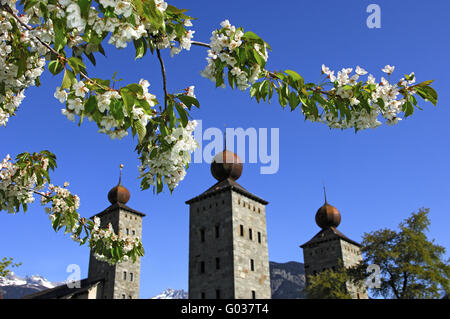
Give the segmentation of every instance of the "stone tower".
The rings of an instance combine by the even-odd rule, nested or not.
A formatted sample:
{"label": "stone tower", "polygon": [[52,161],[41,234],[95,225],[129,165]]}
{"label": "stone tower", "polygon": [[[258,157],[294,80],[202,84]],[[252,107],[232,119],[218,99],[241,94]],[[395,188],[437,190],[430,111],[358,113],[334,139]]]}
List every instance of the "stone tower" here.
{"label": "stone tower", "polygon": [[[138,257],[135,263],[128,261],[117,264],[113,266],[101,261],[97,260],[91,251],[90,255],[88,276],[89,280],[94,280],[99,278],[103,278],[103,289],[99,289],[97,299],[132,299],[139,298],[140,266],[140,257]],[[108,196],[111,205],[103,211],[91,217],[92,219],[96,216],[100,218],[100,228],[106,228],[110,222],[115,233],[135,237],[142,238],[142,218],[146,215],[131,208],[126,205],[130,197],[129,191],[121,185],[121,178],[119,178],[119,183],[109,191]]]}
{"label": "stone tower", "polygon": [[200,195],[187,201],[190,206],[189,257],[189,299],[271,299],[265,208],[268,202],[252,194],[236,182],[242,173],[243,165],[238,156],[232,152],[225,150],[212,159],[211,172],[218,182]]}
{"label": "stone tower", "polygon": [[[360,244],[350,239],[340,232],[337,228],[341,220],[341,216],[339,212],[335,207],[328,204],[325,195],[325,202],[323,206],[318,209],[315,218],[316,222],[321,229],[311,240],[300,246],[303,250],[304,260],[304,264],[306,279],[310,275],[314,275],[327,269],[336,269],[341,265],[347,268],[356,265],[362,260],[362,256],[360,248]],[[347,283],[347,289],[353,299],[368,299],[367,292],[365,287],[361,288],[355,287],[351,283]]]}

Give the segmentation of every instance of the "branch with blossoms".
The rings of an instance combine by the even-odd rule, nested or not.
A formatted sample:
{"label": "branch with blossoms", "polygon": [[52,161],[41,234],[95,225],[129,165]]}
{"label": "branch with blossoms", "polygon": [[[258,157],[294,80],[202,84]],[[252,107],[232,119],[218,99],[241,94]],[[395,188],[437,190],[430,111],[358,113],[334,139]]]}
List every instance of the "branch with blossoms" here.
{"label": "branch with blossoms", "polygon": [[[213,31],[209,43],[193,41],[192,17],[186,14],[187,10],[177,8],[161,0],[59,0],[55,2],[47,0],[23,0],[23,13],[19,13],[13,0],[2,0],[1,30],[3,34],[1,50],[10,54],[1,56],[6,76],[0,75],[0,124],[4,125],[23,99],[23,92],[28,86],[38,84],[46,59],[50,73],[55,75],[64,73],[61,85],[56,90],[55,97],[66,106],[61,112],[69,119],[81,125],[84,119],[96,122],[100,133],[108,134],[112,138],[123,138],[130,131],[138,137],[137,151],[140,161],[141,189],[152,188],[159,194],[166,184],[171,192],[185,176],[192,152],[197,146],[191,134],[196,123],[190,119],[191,106],[200,107],[192,86],[179,93],[168,93],[166,73],[161,51],[169,48],[171,57],[195,45],[209,48],[206,67],[201,74],[223,88],[227,84],[242,91],[249,89],[250,96],[259,102],[263,100],[270,103],[275,92],[282,107],[289,105],[292,111],[298,108],[308,121],[323,123],[332,128],[352,128],[356,131],[381,125],[380,119],[384,118],[387,124],[396,124],[403,116],[408,117],[419,107],[416,95],[437,105],[437,94],[427,81],[416,84],[414,72],[395,83],[389,82],[394,67],[387,66],[382,70],[390,76],[377,81],[371,74],[366,80],[360,81],[368,72],[358,66],[353,74],[351,68],[343,69],[336,74],[326,66],[322,67],[323,80],[319,83],[305,83],[303,77],[293,70],[271,71],[266,69],[270,45],[254,33],[232,25],[227,19],[221,23],[221,28]],[[87,58],[95,67],[97,54],[106,55],[102,43],[108,38],[108,43],[121,50],[133,42],[138,60],[150,52],[156,54],[160,64],[163,84],[164,106],[160,105],[155,95],[149,92],[149,81],[143,80],[115,89],[116,79],[100,79],[89,76],[85,62]]]}
{"label": "branch with blossoms", "polygon": [[[194,42],[192,44],[209,48],[207,60],[208,64],[202,72],[203,76],[215,82],[216,86],[225,87],[226,72],[230,88],[237,88],[244,91],[250,87],[250,96],[256,99],[259,104],[260,100],[270,102],[275,91],[278,95],[278,101],[282,107],[289,105],[292,111],[299,107],[306,120],[323,123],[330,127],[344,129],[353,127],[356,131],[380,126],[379,117],[383,117],[388,125],[396,124],[402,119],[400,113],[407,117],[413,114],[415,107],[420,109],[415,95],[437,105],[437,92],[429,85],[434,81],[427,81],[415,84],[416,78],[414,73],[407,75],[396,83],[392,84],[388,80],[396,67],[388,65],[381,70],[388,75],[388,79],[382,77],[378,83],[373,75],[369,74],[366,82],[359,79],[369,73],[357,65],[354,75],[351,68],[345,68],[336,73],[322,64],[322,73],[324,77],[320,84],[310,83],[305,83],[303,77],[293,70],[279,71],[267,71],[265,67],[268,57],[269,45],[253,32],[244,32],[243,27],[236,28],[226,20],[221,23],[221,28],[214,31],[211,36],[210,43]],[[324,90],[328,85],[330,90]]]}
{"label": "branch with blossoms", "polygon": [[23,153],[18,155],[14,163],[8,154],[0,164],[0,210],[5,210],[11,213],[19,213],[21,206],[25,213],[29,204],[35,201],[34,194],[41,195],[41,204],[45,206],[45,211],[48,215],[54,230],[58,231],[64,228],[64,234],[70,234],[72,239],[82,245],[87,242],[97,259],[113,264],[131,259],[134,262],[138,256],[143,256],[144,252],[142,244],[139,238],[121,234],[115,234],[110,223],[105,229],[100,228],[100,219],[96,216],[92,221],[81,217],[77,211],[80,205],[80,200],[78,196],[72,193],[67,189],[68,183],[64,183],[63,187],[55,186],[50,183],[49,171],[56,169],[56,157],[50,151],[42,151],[38,153]]}

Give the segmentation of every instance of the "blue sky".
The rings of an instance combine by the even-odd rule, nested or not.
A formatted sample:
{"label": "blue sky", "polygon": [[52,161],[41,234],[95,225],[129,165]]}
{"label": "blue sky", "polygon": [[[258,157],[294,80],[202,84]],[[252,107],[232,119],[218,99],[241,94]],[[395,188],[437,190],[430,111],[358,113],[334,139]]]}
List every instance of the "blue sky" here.
{"label": "blue sky", "polygon": [[[322,181],[327,185],[328,201],[339,209],[343,218],[339,230],[357,242],[364,233],[386,227],[395,229],[399,222],[421,207],[429,207],[431,223],[429,237],[449,249],[450,171],[448,167],[450,151],[450,131],[448,127],[450,94],[449,62],[450,1],[440,1],[237,1],[217,2],[198,0],[186,4],[182,1],[169,2],[179,7],[188,7],[194,18],[195,40],[209,42],[210,33],[224,19],[257,33],[272,46],[267,67],[272,70],[296,69],[307,81],[318,81],[322,62],[336,70],[359,65],[379,78],[386,63],[397,66],[392,79],[399,79],[414,70],[419,81],[434,79],[439,98],[437,108],[428,103],[421,103],[424,109],[393,127],[386,126],[361,132],[330,130],[326,126],[305,122],[299,111],[283,110],[277,103],[259,104],[249,98],[249,92],[215,89],[214,84],[198,75],[205,65],[206,49],[197,47],[172,58],[164,51],[169,91],[175,92],[193,84],[202,108],[192,113],[194,119],[202,119],[204,127],[280,128],[280,169],[276,175],[260,175],[260,164],[246,164],[239,183],[252,192],[270,202],[267,208],[269,259],[276,262],[304,261],[300,246],[320,230],[314,220],[315,211],[323,204]],[[125,164],[122,182],[131,192],[129,206],[146,214],[143,225],[143,241],[146,252],[141,265],[141,299],[153,296],[169,287],[188,289],[188,207],[184,202],[210,187],[215,181],[210,172],[209,164],[192,164],[185,179],[173,193],[153,194],[151,190],[139,191],[138,162],[134,149],[136,142],[130,136],[118,141],[98,133],[93,123],[84,122],[80,128],[59,113],[62,106],[52,95],[63,78],[46,73],[41,79],[42,87],[29,89],[16,117],[11,118],[6,128],[0,128],[0,158],[9,153],[14,156],[21,152],[48,149],[56,154],[59,166],[52,176],[55,185],[70,181],[70,189],[81,197],[80,213],[87,218],[108,207],[107,192],[117,183],[119,163]],[[83,277],[87,276],[89,252],[88,247],[80,247],[61,233],[54,232],[46,215],[37,200],[26,214],[9,215],[4,212],[0,215],[0,256],[10,256],[24,264],[15,270],[18,275],[40,274],[53,281],[66,280],[66,267],[70,264],[80,264]],[[107,59],[99,57],[97,67],[89,70],[98,77],[111,77],[116,70],[126,84],[145,78],[151,83],[150,90],[162,100],[161,74],[156,56],[148,55],[142,60],[134,62],[134,47],[119,51],[107,45]],[[366,8],[371,2],[381,6],[381,29],[368,29]]]}

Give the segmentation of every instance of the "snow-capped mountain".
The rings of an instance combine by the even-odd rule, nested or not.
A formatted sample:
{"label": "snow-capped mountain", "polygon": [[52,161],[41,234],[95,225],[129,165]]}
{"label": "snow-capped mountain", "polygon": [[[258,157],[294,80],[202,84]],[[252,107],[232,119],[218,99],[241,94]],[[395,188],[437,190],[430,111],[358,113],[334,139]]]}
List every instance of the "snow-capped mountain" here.
{"label": "snow-capped mountain", "polygon": [[17,276],[14,272],[10,272],[6,277],[0,277],[0,296],[5,299],[13,299],[20,298],[26,295],[40,291],[46,289],[53,288],[59,285],[64,284],[59,282],[50,282],[45,278],[41,276],[37,275],[27,276],[24,278]]}
{"label": "snow-capped mountain", "polygon": [[181,289],[182,290],[177,290],[169,288],[165,290],[165,291],[158,295],[151,298],[152,299],[187,299],[188,297],[188,293],[185,291]]}

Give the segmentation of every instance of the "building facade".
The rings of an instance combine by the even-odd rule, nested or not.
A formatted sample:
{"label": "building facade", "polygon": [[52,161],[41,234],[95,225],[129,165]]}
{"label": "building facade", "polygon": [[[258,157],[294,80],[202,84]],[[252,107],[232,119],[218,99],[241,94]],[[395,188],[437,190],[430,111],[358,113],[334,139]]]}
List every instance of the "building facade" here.
{"label": "building facade", "polygon": [[[327,269],[335,270],[342,266],[348,268],[357,265],[362,259],[360,244],[350,239],[340,232],[337,228],[341,220],[341,216],[339,212],[335,207],[328,204],[325,196],[325,204],[316,212],[316,222],[321,229],[311,240],[300,246],[303,250],[304,260],[304,264],[306,279],[306,283],[308,286],[308,276],[316,274]],[[356,286],[347,281],[346,288],[353,299],[368,299],[366,285]]]}
{"label": "building facade", "polygon": [[[132,260],[122,262],[115,265],[111,265],[105,262],[96,259],[92,252],[90,254],[88,279],[93,280],[100,278],[104,278],[104,283],[102,291],[102,296],[98,296],[98,299],[134,299],[139,297],[140,271],[140,258],[139,256],[133,264]],[[146,215],[125,205],[128,201],[130,197],[129,191],[120,183],[109,191],[108,198],[111,204],[108,208],[92,217],[100,217],[100,228],[106,228],[111,223],[115,233],[133,237],[142,238],[142,218]]]}
{"label": "building facade", "polygon": [[[139,298],[140,274],[140,257],[138,257],[134,263],[130,260],[113,265],[107,263],[96,259],[92,251],[90,255],[88,277],[80,281],[78,286],[65,284],[54,288],[38,292],[24,297],[26,299],[134,299]],[[98,217],[100,220],[100,228],[107,228],[110,222],[115,233],[128,236],[142,238],[142,218],[146,215],[131,208],[126,205],[130,197],[129,191],[121,185],[121,178],[119,178],[119,183],[109,191],[108,196],[111,205],[103,211],[90,218]]]}
{"label": "building facade", "polygon": [[236,154],[225,150],[216,156],[211,165],[211,173],[219,181],[202,194],[186,202],[190,205],[189,234],[189,299],[271,299],[270,278],[267,241],[266,208],[268,202],[252,194],[235,181],[241,176],[243,166]]}

